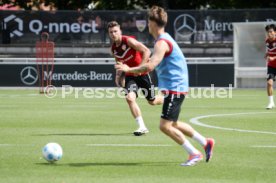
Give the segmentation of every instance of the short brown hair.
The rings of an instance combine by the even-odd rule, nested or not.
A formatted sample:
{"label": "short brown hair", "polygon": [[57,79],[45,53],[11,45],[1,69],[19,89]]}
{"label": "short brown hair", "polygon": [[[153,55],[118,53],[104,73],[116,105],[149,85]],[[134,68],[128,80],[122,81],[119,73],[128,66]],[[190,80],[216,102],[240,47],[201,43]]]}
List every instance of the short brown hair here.
{"label": "short brown hair", "polygon": [[276,26],[273,24],[269,24],[271,25],[267,25],[265,28],[265,29],[267,32],[271,29],[273,29],[273,31],[276,31]]}
{"label": "short brown hair", "polygon": [[167,23],[168,15],[167,17],[167,13],[162,7],[156,6],[154,6],[149,10],[148,15],[149,20],[156,22],[156,24],[160,27],[165,27]]}
{"label": "short brown hair", "polygon": [[109,23],[108,21],[107,27],[108,29],[116,26],[120,27],[119,23],[116,21],[110,21]]}

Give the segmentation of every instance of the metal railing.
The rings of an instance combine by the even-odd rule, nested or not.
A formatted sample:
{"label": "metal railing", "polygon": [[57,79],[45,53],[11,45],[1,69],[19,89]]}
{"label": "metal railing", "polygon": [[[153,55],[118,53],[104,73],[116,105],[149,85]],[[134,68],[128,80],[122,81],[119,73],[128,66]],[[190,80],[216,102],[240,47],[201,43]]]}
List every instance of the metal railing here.
{"label": "metal railing", "polygon": [[[115,64],[115,62],[114,58],[55,58],[55,63],[62,64]],[[188,64],[233,64],[234,62],[233,57],[194,57],[190,58],[186,58]],[[0,58],[0,64],[31,64],[36,63],[36,58]]]}

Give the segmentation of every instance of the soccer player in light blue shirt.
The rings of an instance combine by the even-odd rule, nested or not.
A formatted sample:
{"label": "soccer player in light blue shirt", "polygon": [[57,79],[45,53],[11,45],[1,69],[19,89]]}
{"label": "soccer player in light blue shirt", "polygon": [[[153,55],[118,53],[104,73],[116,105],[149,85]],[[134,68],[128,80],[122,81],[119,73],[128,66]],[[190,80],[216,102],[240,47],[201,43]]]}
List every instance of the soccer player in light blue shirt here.
{"label": "soccer player in light blue shirt", "polygon": [[153,6],[148,13],[148,25],[150,34],[156,39],[153,54],[150,58],[150,61],[137,67],[129,68],[127,65],[119,64],[114,67],[119,71],[134,73],[141,73],[148,71],[156,70],[158,78],[158,87],[164,95],[164,100],[160,122],[160,130],[184,148],[189,155],[188,160],[181,164],[181,166],[190,166],[194,165],[202,160],[203,156],[201,152],[193,146],[185,136],[192,138],[199,143],[204,148],[206,156],[206,163],[211,159],[215,142],[213,138],[206,138],[192,128],[189,124],[181,122],[178,119],[181,109],[182,104],[188,91],[189,84],[188,83],[188,71],[185,58],[180,48],[171,36],[165,32],[165,27],[168,19],[166,11],[162,8],[157,6]]}

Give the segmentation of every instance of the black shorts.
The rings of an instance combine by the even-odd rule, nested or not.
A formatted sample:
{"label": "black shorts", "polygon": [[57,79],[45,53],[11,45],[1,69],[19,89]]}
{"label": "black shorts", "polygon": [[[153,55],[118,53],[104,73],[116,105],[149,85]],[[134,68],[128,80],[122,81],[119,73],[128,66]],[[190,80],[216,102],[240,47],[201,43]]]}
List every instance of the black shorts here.
{"label": "black shorts", "polygon": [[276,72],[276,68],[275,68],[268,66],[267,69],[267,80],[273,79],[274,82],[275,80]]}
{"label": "black shorts", "polygon": [[162,111],[161,118],[171,121],[176,122],[178,121],[178,118],[181,110],[181,106],[185,98],[185,95],[183,94],[169,94],[165,96]]}
{"label": "black shorts", "polygon": [[137,93],[139,89],[141,89],[144,95],[148,101],[152,101],[155,100],[155,95],[154,86],[151,80],[151,78],[149,74],[141,76],[126,76],[125,79],[125,88],[126,94],[130,92],[135,92],[137,97],[138,97],[138,95]]}

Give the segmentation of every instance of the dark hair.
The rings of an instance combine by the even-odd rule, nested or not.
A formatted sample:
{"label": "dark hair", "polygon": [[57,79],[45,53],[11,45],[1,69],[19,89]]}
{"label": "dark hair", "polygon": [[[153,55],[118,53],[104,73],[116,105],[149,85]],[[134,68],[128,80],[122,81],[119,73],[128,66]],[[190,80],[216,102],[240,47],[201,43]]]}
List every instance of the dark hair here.
{"label": "dark hair", "polygon": [[118,22],[116,21],[110,21],[109,23],[108,21],[107,27],[108,29],[113,27],[118,26],[120,29],[120,26]]}
{"label": "dark hair", "polygon": [[268,30],[272,29],[275,31],[276,31],[276,26],[273,24],[269,24],[271,25],[267,25],[265,28],[266,31],[270,31]]}
{"label": "dark hair", "polygon": [[162,7],[156,6],[154,6],[149,10],[148,15],[149,20],[156,22],[156,24],[160,27],[165,27],[167,23],[168,15],[167,17],[167,13]]}

